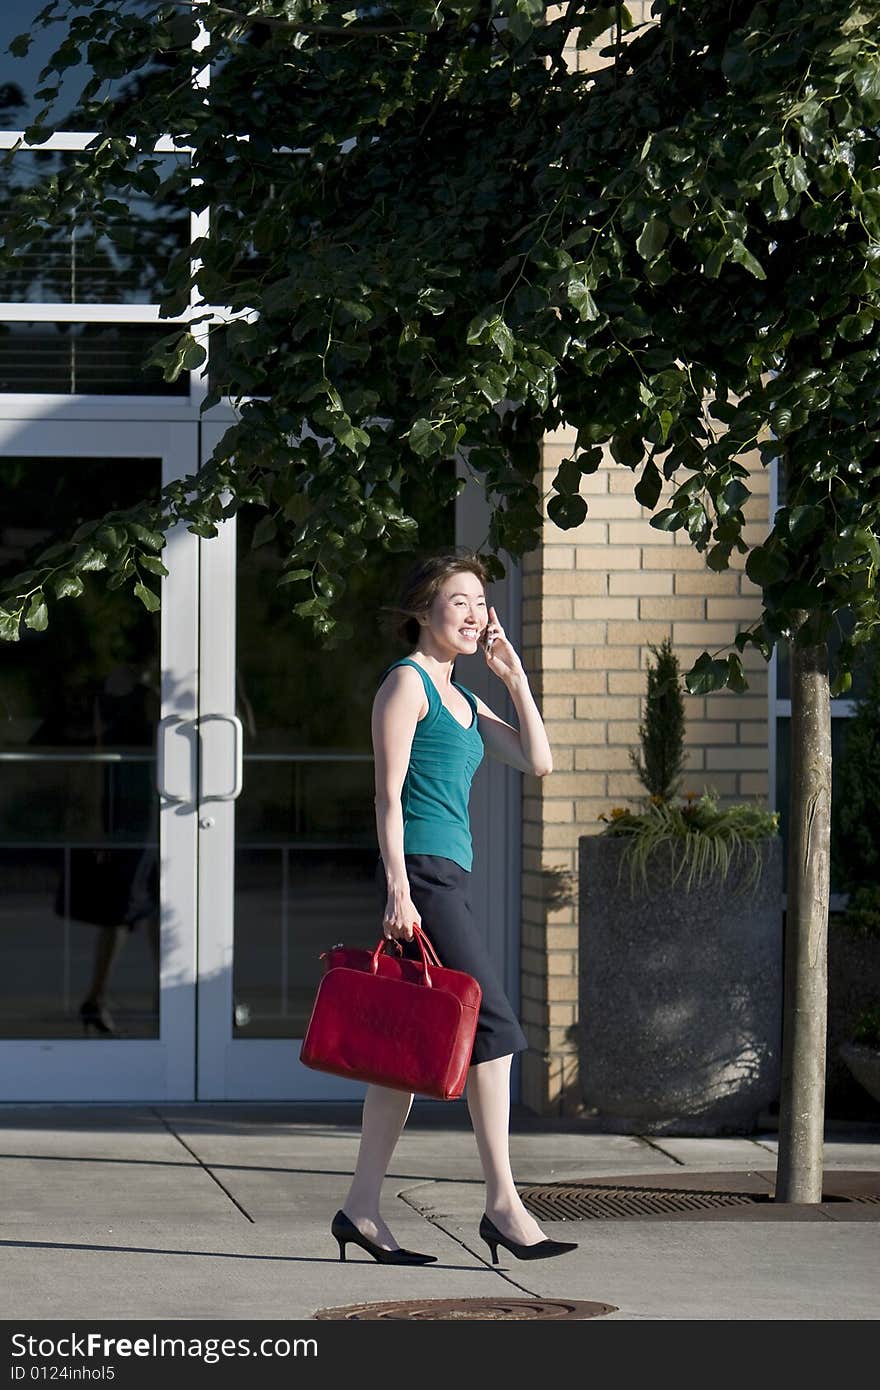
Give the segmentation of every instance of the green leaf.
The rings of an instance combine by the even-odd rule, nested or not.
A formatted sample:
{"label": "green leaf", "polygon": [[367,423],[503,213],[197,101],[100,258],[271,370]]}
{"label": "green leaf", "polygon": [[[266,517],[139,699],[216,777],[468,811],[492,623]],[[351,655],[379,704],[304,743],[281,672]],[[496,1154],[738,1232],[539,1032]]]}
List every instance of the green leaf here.
{"label": "green leaf", "polygon": [[266,514],[255,525],[252,538],[251,549],[255,549],[274,539],[277,533],[277,523],[273,515]]}
{"label": "green leaf", "polygon": [[547,517],[563,530],[575,528],[584,521],[588,513],[588,505],[585,499],[577,495],[566,495],[556,494],[550,498],[547,504]]}
{"label": "green leaf", "polygon": [[167,576],[169,571],[163,563],[157,556],[147,555],[141,555],[138,559],[138,565],[152,573],[162,576]]}
{"label": "green leaf", "polygon": [[16,57],[23,57],[27,55],[32,41],[33,35],[28,32],[17,35],[9,44],[8,49],[9,53]]}
{"label": "green leaf", "polygon": [[20,614],[0,607],[0,640],[15,641],[20,641]]}
{"label": "green leaf", "polygon": [[578,493],[582,474],[579,463],[572,459],[563,459],[553,480],[553,485],[559,493],[571,495]]}
{"label": "green leaf", "polygon": [[79,597],[84,591],[83,581],[76,575],[60,575],[49,580],[51,586],[57,599],[68,597]]}
{"label": "green leaf", "polygon": [[654,461],[650,457],[646,463],[641,477],[635,487],[634,494],[637,501],[650,510],[654,508],[660,495],[662,487],[662,479]]}
{"label": "green leaf", "polygon": [[784,578],[789,572],[787,559],[777,551],[759,545],[749,553],[745,567],[747,576],[759,587],[764,588]]}
{"label": "green leaf", "polygon": [[599,317],[599,311],[590,289],[583,280],[572,280],[567,287],[567,298],[576,310],[581,321],[593,321]]}
{"label": "green leaf", "polygon": [[444,445],[444,435],[429,420],[419,419],[413,425],[406,436],[414,453],[423,458],[431,457],[441,452]]}
{"label": "green leaf", "polygon": [[649,524],[656,529],[666,531],[673,531],[684,528],[687,518],[678,509],[667,508],[658,512],[649,519]]}
{"label": "green leaf", "polygon": [[305,579],[311,576],[312,571],[304,568],[299,568],[284,572],[278,583],[278,587]]}
{"label": "green leaf", "polygon": [[734,238],[730,249],[730,259],[746,268],[754,277],[760,280],[766,280],[766,273],[757,258],[752,254],[741,240]]}
{"label": "green leaf", "polygon": [[822,524],[824,517],[824,513],[821,507],[814,505],[796,506],[790,513],[788,519],[789,536],[795,544],[799,544]]}
{"label": "green leaf", "polygon": [[713,691],[722,689],[726,684],[729,671],[728,662],[711,658],[707,652],[703,652],[694,664],[692,670],[685,675],[685,684],[690,694],[707,694]]}
{"label": "green leaf", "polygon": [[160,609],[160,598],[140,581],[134,585],[134,592],[144,605],[148,611],[153,612]]}
{"label": "green leaf", "polygon": [[24,619],[26,626],[36,631],[44,631],[48,625],[48,609],[42,592],[38,591],[32,597]]}
{"label": "green leaf", "polygon": [[656,257],[665,245],[669,231],[668,223],[657,217],[652,217],[646,223],[636,242],[636,249],[643,259],[650,261]]}

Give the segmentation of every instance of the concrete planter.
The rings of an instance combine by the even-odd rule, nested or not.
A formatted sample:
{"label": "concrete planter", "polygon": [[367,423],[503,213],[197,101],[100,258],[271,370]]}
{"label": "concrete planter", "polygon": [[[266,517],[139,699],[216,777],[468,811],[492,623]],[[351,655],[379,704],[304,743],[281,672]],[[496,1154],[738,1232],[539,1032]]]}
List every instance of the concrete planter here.
{"label": "concrete planter", "polygon": [[779,1094],[782,1017],[782,844],[778,836],[761,841],[761,873],[756,889],[735,895],[751,870],[752,850],[733,862],[728,876],[685,891],[686,870],[673,888],[674,846],[664,845],[648,865],[649,892],[630,893],[629,866],[620,864],[626,846],[622,839],[590,834],[579,839],[579,943],[580,947],[579,1034],[581,1088],[585,1105],[619,1131],[705,1134],[754,1131],[759,1113]]}
{"label": "concrete planter", "polygon": [[863,1044],[849,1042],[840,1046],[840,1054],[854,1077],[860,1084],[876,1101],[880,1102],[880,1049]]}

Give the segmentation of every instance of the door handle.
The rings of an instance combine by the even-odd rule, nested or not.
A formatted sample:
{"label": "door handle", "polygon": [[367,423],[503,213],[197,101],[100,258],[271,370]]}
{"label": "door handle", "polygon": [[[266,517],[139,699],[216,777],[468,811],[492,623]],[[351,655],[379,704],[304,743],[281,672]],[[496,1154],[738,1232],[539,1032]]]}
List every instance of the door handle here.
{"label": "door handle", "polygon": [[[201,716],[198,721],[200,732],[199,787],[199,801],[227,801],[237,799],[243,788],[243,731],[240,719],[234,714],[213,713]],[[204,740],[201,736],[202,726],[211,723],[226,723],[231,725],[233,730],[233,783],[231,791],[213,792],[207,789],[206,769],[208,762]]]}
{"label": "door handle", "polygon": [[[194,721],[182,718],[178,715],[170,715],[158,721],[156,741],[156,786],[159,797],[174,803],[188,803],[192,801],[194,754]],[[185,788],[182,794],[169,789],[169,774],[172,768],[177,771],[177,779]],[[185,765],[185,774],[181,771]],[[171,743],[172,736],[176,742]]]}

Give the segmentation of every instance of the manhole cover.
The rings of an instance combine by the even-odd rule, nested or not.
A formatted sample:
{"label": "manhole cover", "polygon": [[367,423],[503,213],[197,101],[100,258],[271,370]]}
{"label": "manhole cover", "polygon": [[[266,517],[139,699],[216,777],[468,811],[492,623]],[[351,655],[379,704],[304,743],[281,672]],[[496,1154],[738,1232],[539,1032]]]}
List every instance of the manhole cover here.
{"label": "manhole cover", "polygon": [[579,1320],[604,1316],[617,1310],[615,1306],[603,1303],[569,1300],[485,1298],[466,1299],[438,1299],[366,1303],[319,1310],[314,1316],[318,1320],[525,1320],[550,1319]]}

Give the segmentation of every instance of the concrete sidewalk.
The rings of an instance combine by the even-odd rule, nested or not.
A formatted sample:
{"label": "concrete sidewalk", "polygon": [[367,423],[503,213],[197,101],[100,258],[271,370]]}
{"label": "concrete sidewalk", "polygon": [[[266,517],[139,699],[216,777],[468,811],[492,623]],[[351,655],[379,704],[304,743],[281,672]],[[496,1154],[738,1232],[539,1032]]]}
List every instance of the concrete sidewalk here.
{"label": "concrete sidewalk", "polygon": [[[0,1319],[313,1319],[318,1310],[364,1302],[422,1298],[565,1298],[614,1304],[612,1319],[875,1319],[880,1311],[880,1227],[877,1207],[838,1204],[833,1213],[780,1211],[762,1220],[665,1218],[541,1222],[549,1236],[580,1241],[578,1250],[561,1258],[527,1263],[507,1256],[496,1269],[476,1231],[484,1197],[477,1152],[464,1105],[415,1104],[385,1183],[384,1212],[400,1244],[438,1254],[437,1264],[416,1268],[381,1266],[353,1247],[342,1264],[328,1224],[346,1192],[357,1153],[359,1105],[0,1106],[2,1180]],[[517,1112],[511,1128],[514,1171],[519,1184],[630,1175],[774,1170],[776,1136],[731,1139],[645,1138],[597,1133],[585,1122],[544,1121]],[[827,1134],[825,1170],[880,1170],[880,1127],[853,1126]]]}

